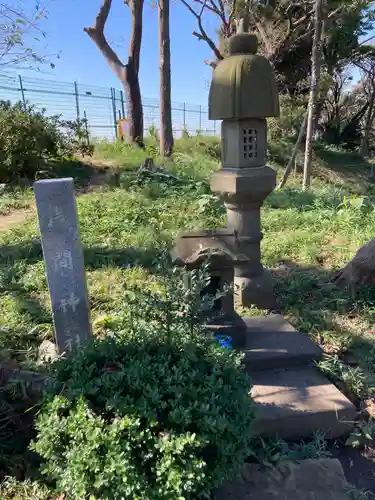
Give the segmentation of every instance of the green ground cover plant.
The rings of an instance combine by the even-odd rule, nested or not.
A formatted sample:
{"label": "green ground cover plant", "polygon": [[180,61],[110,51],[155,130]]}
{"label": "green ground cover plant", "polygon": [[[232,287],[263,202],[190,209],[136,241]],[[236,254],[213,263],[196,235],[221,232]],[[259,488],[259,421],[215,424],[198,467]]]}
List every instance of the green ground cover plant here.
{"label": "green ground cover plant", "polygon": [[[363,287],[355,301],[345,288],[340,288],[331,282],[332,272],[350,260],[358,248],[373,237],[375,230],[375,215],[372,205],[375,189],[366,179],[370,167],[351,153],[316,145],[314,184],[309,192],[301,192],[298,172],[285,189],[273,193],[267,198],[262,211],[264,238],[262,245],[263,263],[273,272],[277,297],[281,311],[296,327],[322,345],[327,353],[322,369],[339,385],[343,384],[354,399],[364,400],[372,395],[375,387],[374,377],[375,345],[373,326],[375,318],[375,295],[371,287]],[[164,166],[181,179],[180,183],[168,183],[150,178],[137,180],[136,170],[146,156],[153,156],[156,164],[161,164],[151,139],[144,153],[123,143],[97,143],[93,161],[111,163],[119,172],[119,185],[104,185],[93,191],[79,195],[77,200],[95,337],[100,340],[114,332],[118,335],[131,331],[128,320],[133,295],[162,293],[166,282],[157,264],[173,244],[178,231],[224,226],[226,209],[209,188],[209,177],[219,166],[219,144],[216,138],[192,137],[176,141],[176,153]],[[37,347],[44,338],[53,339],[50,305],[36,218],[32,213],[22,224],[0,234],[0,354],[2,362],[16,363],[28,368],[41,369],[37,362]],[[280,140],[270,144],[272,164],[276,169],[290,149],[290,143]],[[76,178],[82,182],[88,172],[83,166]],[[346,363],[346,356],[353,357],[357,365],[349,367]],[[9,480],[1,487],[14,490],[18,488]],[[242,312],[248,314],[263,313],[253,308]],[[33,488],[40,483],[30,482],[27,487]],[[71,163],[67,168],[74,176],[74,169]]]}

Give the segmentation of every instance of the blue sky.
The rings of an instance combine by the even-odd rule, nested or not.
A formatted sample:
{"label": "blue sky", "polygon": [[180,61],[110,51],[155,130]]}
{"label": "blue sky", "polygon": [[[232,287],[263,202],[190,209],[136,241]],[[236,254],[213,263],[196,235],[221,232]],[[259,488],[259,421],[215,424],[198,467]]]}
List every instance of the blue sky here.
{"label": "blue sky", "polygon": [[[77,80],[81,84],[121,87],[103,57],[83,29],[92,24],[98,10],[101,0],[53,0],[48,8],[49,12],[48,19],[42,26],[47,32],[48,53],[61,52],[60,59],[56,60],[55,70],[46,71],[46,78],[67,81]],[[208,83],[211,77],[212,70],[204,64],[204,59],[212,59],[212,53],[204,42],[200,42],[191,34],[196,27],[196,20],[178,0],[172,0],[170,17],[171,35],[172,99],[177,102],[207,105]],[[144,32],[142,48],[140,72],[141,89],[143,96],[150,98],[159,98],[159,87],[157,13],[156,9],[152,8],[150,0],[145,0],[144,15]],[[122,59],[126,60],[130,26],[129,9],[124,5],[122,0],[113,0],[113,8],[107,23],[106,36]],[[207,19],[208,32],[214,35],[215,23],[214,19]],[[37,77],[34,71],[32,76]]]}
{"label": "blue sky", "polygon": [[[42,26],[47,32],[47,49],[40,48],[42,53],[60,53],[60,59],[55,60],[56,66],[54,70],[44,68],[41,77],[68,82],[75,81],[81,84],[120,88],[120,84],[102,56],[83,28],[92,24],[102,0],[51,0],[48,7],[49,12],[48,19],[43,21]],[[171,35],[172,100],[177,103],[183,102],[202,105],[207,105],[208,87],[212,71],[204,64],[204,60],[213,58],[212,52],[205,42],[200,42],[191,33],[197,28],[196,21],[179,0],[171,0],[171,13],[170,17]],[[143,40],[140,73],[140,78],[142,95],[147,98],[158,99],[159,93],[157,10],[151,6],[151,0],[145,0]],[[113,6],[106,28],[106,36],[122,60],[126,61],[131,19],[129,9],[124,5],[123,0],[113,0]],[[216,19],[212,17],[206,17],[205,26],[210,36],[215,37]],[[354,77],[358,79],[359,73],[354,70]],[[26,0],[31,6],[35,0]],[[38,77],[34,70],[30,76]]]}

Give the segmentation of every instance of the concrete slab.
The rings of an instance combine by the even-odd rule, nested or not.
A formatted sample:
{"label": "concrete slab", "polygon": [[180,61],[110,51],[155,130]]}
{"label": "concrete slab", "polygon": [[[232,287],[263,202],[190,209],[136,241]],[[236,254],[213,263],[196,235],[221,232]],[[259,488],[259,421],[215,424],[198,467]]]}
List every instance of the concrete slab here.
{"label": "concrete slab", "polygon": [[357,414],[355,407],[346,397],[315,368],[293,368],[254,372],[252,376],[253,386],[251,394],[257,409],[257,419],[254,425],[254,430],[256,434],[264,436],[272,436],[276,434],[281,438],[288,439],[298,439],[312,435],[314,431],[321,429],[327,432],[327,437],[336,438],[349,432],[354,425]]}
{"label": "concrete slab", "polygon": [[247,326],[247,341],[245,349],[245,362],[247,370],[250,374],[254,371],[290,367],[304,365],[315,359],[319,359],[322,354],[321,348],[312,341],[308,336],[296,331],[292,325],[286,321],[282,315],[274,315],[263,317],[247,317],[243,318]]}
{"label": "concrete slab", "polygon": [[321,459],[317,460],[309,459],[297,463],[285,462],[274,468],[264,468],[256,464],[245,464],[240,475],[237,479],[222,486],[214,495],[214,500],[349,500],[348,487],[343,470],[339,461],[335,459]]}

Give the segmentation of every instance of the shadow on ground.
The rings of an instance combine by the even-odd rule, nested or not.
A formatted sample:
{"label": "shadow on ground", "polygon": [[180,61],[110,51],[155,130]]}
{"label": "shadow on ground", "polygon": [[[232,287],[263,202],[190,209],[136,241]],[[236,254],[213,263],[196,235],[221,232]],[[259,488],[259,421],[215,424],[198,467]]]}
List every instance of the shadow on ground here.
{"label": "shadow on ground", "polygon": [[274,209],[287,209],[291,208],[303,211],[316,210],[317,208],[322,209],[337,209],[344,199],[344,193],[341,193],[337,190],[332,190],[329,192],[320,193],[319,191],[301,191],[301,189],[290,187],[286,187],[281,190],[275,190],[265,200],[264,206]]}
{"label": "shadow on ground", "polygon": [[367,492],[367,496],[352,496],[355,498],[366,500],[371,500],[375,498],[375,450],[371,449],[364,450],[354,449],[350,447],[332,445],[331,452],[333,458],[337,458],[340,462],[344,471],[347,481],[356,488],[365,492]]}
{"label": "shadow on ground", "polygon": [[316,157],[324,161],[327,165],[319,172],[319,176],[327,180],[332,180],[332,174],[351,192],[365,194],[373,190],[373,186],[369,184],[371,176],[371,164],[367,161],[362,159],[358,154],[338,149],[337,150],[328,148],[318,144],[314,148],[314,153]]}
{"label": "shadow on ground", "polygon": [[[157,260],[162,254],[161,250],[156,248],[146,248],[128,247],[120,249],[100,247],[84,247],[84,258],[86,269],[93,270],[105,267],[128,267],[141,266],[151,271],[156,269]],[[0,266],[11,270],[12,264],[17,261],[22,260],[31,265],[43,260],[43,254],[40,239],[36,238],[23,242],[22,244],[8,245],[0,245]]]}
{"label": "shadow on ground", "polygon": [[[6,295],[13,300],[13,309],[20,321],[9,330],[4,323],[5,330],[1,332],[0,345],[11,352],[13,357],[18,358],[18,354],[30,348],[36,349],[43,338],[43,332],[52,332],[52,318],[51,313],[45,302],[45,290],[39,290],[31,283],[25,285],[22,278],[28,267],[43,261],[43,253],[39,239],[31,239],[20,244],[0,246],[0,294]],[[96,248],[84,248],[84,257],[86,269],[90,271],[103,268],[121,268],[142,267],[156,275],[160,272],[157,268],[157,263],[163,253],[155,248],[140,248],[130,247],[122,249]],[[37,271],[44,273],[44,269]],[[95,297],[91,296],[91,300],[95,300]]]}

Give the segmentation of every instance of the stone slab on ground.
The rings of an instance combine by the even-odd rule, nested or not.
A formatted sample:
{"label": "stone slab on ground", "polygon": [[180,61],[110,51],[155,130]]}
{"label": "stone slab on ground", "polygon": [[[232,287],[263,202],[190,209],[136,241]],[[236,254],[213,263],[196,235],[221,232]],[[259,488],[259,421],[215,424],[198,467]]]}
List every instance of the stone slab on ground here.
{"label": "stone slab on ground", "polygon": [[214,500],[349,500],[348,487],[340,462],[335,459],[308,459],[298,463],[288,462],[283,462],[276,468],[263,468],[256,464],[246,464],[243,468],[239,478],[221,487],[214,495]]}
{"label": "stone slab on ground", "polygon": [[257,411],[257,419],[254,425],[254,430],[257,435],[272,436],[276,434],[282,439],[298,439],[311,436],[314,431],[321,429],[327,433],[327,437],[336,438],[349,432],[354,425],[357,414],[355,407],[345,396],[316,369],[307,367],[253,372],[252,377],[253,387],[251,392]]}
{"label": "stone slab on ground", "polygon": [[250,374],[254,371],[289,367],[308,364],[311,360],[319,359],[322,354],[321,348],[312,341],[308,336],[296,331],[293,326],[284,319],[282,315],[274,315],[263,317],[246,317],[244,320],[247,326],[247,343],[245,349],[245,362],[247,370]]}

